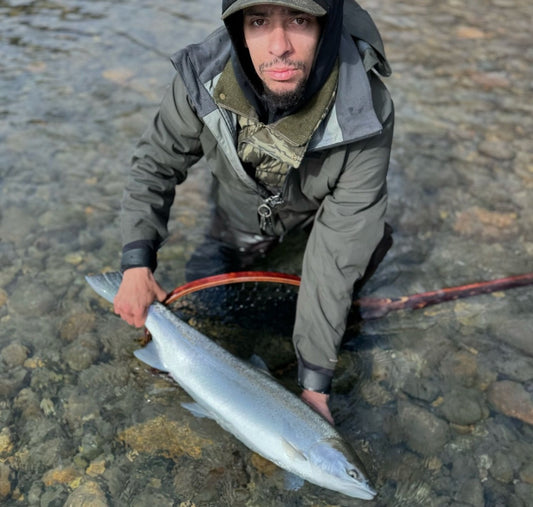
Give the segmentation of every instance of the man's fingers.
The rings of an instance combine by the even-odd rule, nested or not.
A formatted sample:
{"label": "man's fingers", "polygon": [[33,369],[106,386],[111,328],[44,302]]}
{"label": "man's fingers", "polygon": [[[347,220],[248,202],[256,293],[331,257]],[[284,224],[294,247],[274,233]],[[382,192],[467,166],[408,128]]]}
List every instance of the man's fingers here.
{"label": "man's fingers", "polygon": [[130,307],[124,308],[120,306],[114,306],[114,313],[118,315],[126,322],[130,325],[134,326],[138,328],[143,327],[146,319],[147,313],[147,308],[141,307],[134,309]]}
{"label": "man's fingers", "polygon": [[164,302],[169,294],[161,288],[157,291],[156,297],[159,302]]}

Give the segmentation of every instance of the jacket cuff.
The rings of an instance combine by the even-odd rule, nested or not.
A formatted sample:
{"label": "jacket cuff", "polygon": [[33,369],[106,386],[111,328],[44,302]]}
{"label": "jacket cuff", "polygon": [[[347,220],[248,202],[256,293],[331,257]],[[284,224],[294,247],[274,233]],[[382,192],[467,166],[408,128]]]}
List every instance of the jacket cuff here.
{"label": "jacket cuff", "polygon": [[122,248],[121,271],[123,272],[130,268],[139,267],[149,267],[153,273],[157,266],[157,250],[153,241],[147,240],[139,240],[127,244]]}
{"label": "jacket cuff", "polygon": [[331,390],[331,386],[333,375],[333,371],[305,362],[302,358],[298,358],[298,384],[304,389],[317,392],[324,394],[329,394]]}

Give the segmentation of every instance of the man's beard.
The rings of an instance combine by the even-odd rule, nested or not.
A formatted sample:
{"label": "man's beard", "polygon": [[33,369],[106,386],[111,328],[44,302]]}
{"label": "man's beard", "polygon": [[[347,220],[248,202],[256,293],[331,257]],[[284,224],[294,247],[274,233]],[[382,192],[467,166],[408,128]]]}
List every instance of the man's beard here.
{"label": "man's beard", "polygon": [[306,85],[306,80],[302,79],[297,85],[295,89],[289,92],[277,93],[269,89],[265,85],[264,90],[263,97],[270,111],[285,111],[290,110],[297,106],[304,94]]}

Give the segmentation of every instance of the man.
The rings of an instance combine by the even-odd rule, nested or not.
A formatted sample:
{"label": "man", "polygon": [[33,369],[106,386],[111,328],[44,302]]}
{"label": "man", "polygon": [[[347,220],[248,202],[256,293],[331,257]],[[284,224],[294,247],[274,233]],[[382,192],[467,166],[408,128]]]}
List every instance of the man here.
{"label": "man", "polygon": [[175,186],[186,178],[188,169],[204,155],[213,175],[212,196],[214,204],[212,223],[205,240],[187,264],[188,279],[245,268],[255,258],[266,253],[282,236],[296,229],[310,229],[304,256],[293,339],[298,359],[302,398],[329,421],[334,423],[327,403],[337,356],[356,282],[363,280],[390,246],[390,236],[384,222],[387,196],[386,183],[394,119],[392,102],[376,71],[386,76],[390,73],[379,34],[369,15],[352,0],[292,0],[279,1],[222,0],[222,18],[225,24],[201,43],[187,47],[172,57],[177,73],[152,124],[137,146],[123,200],[122,229],[124,240],[122,263],[123,281],[114,303],[116,313],[133,326],[143,326],[149,304],[166,296],[152,274],[156,267],[156,252],[166,238],[169,210],[175,197]]}

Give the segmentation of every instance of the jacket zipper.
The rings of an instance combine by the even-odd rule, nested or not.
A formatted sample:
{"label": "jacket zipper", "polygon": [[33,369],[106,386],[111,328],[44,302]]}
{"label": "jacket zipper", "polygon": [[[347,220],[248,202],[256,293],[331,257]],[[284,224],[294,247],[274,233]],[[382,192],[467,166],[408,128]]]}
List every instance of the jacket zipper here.
{"label": "jacket zipper", "polygon": [[260,229],[262,233],[267,233],[271,230],[273,225],[272,218],[273,214],[277,207],[281,206],[284,202],[281,192],[274,195],[268,197],[258,206],[257,211],[259,218],[259,223]]}

